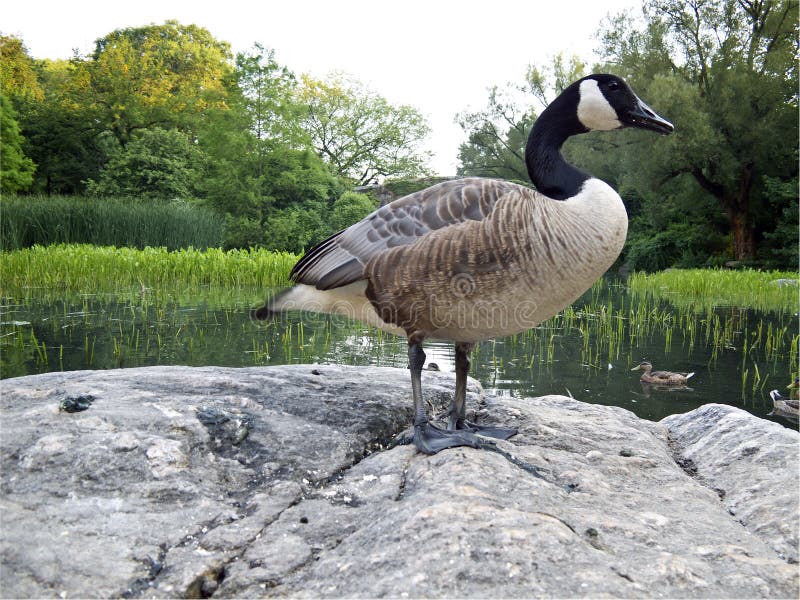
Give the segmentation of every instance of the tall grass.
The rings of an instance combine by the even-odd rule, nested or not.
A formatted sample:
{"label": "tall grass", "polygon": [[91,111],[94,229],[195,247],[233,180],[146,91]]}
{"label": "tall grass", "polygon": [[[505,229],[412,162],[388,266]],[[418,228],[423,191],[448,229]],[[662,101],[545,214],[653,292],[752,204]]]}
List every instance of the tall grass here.
{"label": "tall grass", "polygon": [[51,293],[120,293],[133,287],[171,290],[203,286],[268,288],[287,284],[289,271],[298,257],[288,253],[263,250],[223,250],[212,248],[206,250],[184,249],[169,252],[166,248],[148,248],[142,249],[60,244],[44,247],[40,246],[4,253],[0,257],[0,296],[20,299]]}
{"label": "tall grass", "polygon": [[105,246],[127,246],[136,248],[165,247],[171,250],[191,246],[196,248],[217,247],[223,244],[225,223],[223,216],[209,209],[184,201],[162,201],[104,198],[35,196],[31,197],[12,197],[0,201],[0,238],[3,250],[15,250],[32,246],[65,243],[84,243]]}
{"label": "tall grass", "polygon": [[634,298],[648,296],[665,299],[677,307],[692,307],[696,310],[701,311],[716,307],[730,306],[780,312],[797,312],[800,295],[798,284],[798,273],[775,271],[699,269],[671,269],[651,274],[635,273],[628,278],[627,284]]}

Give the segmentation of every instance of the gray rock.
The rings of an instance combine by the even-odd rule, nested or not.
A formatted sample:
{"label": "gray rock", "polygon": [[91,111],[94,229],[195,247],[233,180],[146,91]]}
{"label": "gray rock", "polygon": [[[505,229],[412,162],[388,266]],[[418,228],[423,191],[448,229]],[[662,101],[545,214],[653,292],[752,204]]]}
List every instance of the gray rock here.
{"label": "gray rock", "polygon": [[791,286],[794,287],[798,286],[800,283],[797,279],[792,279],[780,278],[782,279],[777,279],[770,282],[772,285],[776,285],[779,287]]}
{"label": "gray rock", "polygon": [[728,405],[708,404],[688,413],[667,417],[662,421],[669,429],[671,438],[679,448],[680,458],[690,471],[707,486],[717,491],[728,511],[750,531],[758,535],[782,557],[794,564],[798,564],[798,545],[800,541],[800,521],[798,517],[798,436],[796,431],[787,429],[776,423],[754,417],[745,411]]}
{"label": "gray rock", "polygon": [[[798,509],[798,434],[725,407],[707,407],[657,423],[643,421],[624,409],[586,404],[560,396],[526,399],[481,397],[478,384],[471,381],[469,402],[479,421],[515,424],[521,434],[483,450],[457,448],[429,457],[388,442],[408,425],[411,414],[408,370],[304,365],[248,369],[164,367],[40,375],[0,381],[2,524],[0,535],[1,597],[209,597],[533,597],[798,597],[796,557]],[[452,373],[423,373],[427,401],[438,409],[450,401]],[[736,445],[733,429],[742,440],[756,440],[757,452]]]}

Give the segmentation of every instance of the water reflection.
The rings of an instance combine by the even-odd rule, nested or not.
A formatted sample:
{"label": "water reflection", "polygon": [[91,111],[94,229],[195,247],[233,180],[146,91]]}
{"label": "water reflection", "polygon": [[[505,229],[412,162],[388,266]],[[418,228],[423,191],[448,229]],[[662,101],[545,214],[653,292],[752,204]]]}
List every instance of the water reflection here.
{"label": "water reflection", "polygon": [[[522,397],[562,393],[587,402],[624,407],[644,418],[655,420],[711,402],[730,404],[795,428],[797,423],[772,412],[769,390],[786,386],[798,356],[797,315],[758,312],[736,308],[706,309],[699,313],[660,301],[632,300],[622,285],[602,282],[558,316],[523,334],[477,344],[472,356],[472,374],[492,393]],[[5,299],[0,306],[0,374],[3,378],[57,370],[101,369],[165,364],[239,366],[316,363],[407,367],[406,340],[340,318],[323,315],[291,314],[265,325],[251,322],[247,311],[264,296],[263,290],[188,290],[182,294],[137,291],[127,295],[41,299],[22,302]],[[696,373],[688,386],[667,388],[639,382],[639,374],[629,370],[645,358],[665,370]],[[424,347],[429,360],[445,371],[454,370],[454,350],[450,342],[428,341]]]}

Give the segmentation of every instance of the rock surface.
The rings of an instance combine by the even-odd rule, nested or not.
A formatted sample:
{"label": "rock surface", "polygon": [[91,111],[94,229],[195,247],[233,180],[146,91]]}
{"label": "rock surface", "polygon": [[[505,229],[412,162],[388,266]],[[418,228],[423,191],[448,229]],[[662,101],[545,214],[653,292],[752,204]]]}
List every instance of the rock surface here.
{"label": "rock surface", "polygon": [[798,540],[800,536],[800,520],[796,517],[798,505],[798,433],[762,419],[754,419],[749,413],[726,405],[708,404],[689,413],[667,417],[662,421],[669,428],[671,437],[680,448],[680,457],[705,485],[717,490],[727,510],[750,531],[754,532],[773,548],[779,555],[794,564],[798,564]]}
{"label": "rock surface", "polygon": [[[385,368],[298,365],[252,369],[167,367],[48,374],[0,381],[1,468],[0,593],[4,597],[380,597],[798,597],[798,434],[729,406],[711,405],[653,424],[623,409],[587,404],[560,396],[521,399],[481,397],[479,385],[471,381],[469,400],[480,422],[514,423],[521,434],[488,450],[457,448],[429,457],[388,442],[408,425],[411,409],[408,371]],[[439,408],[450,401],[452,374],[424,372],[423,385],[428,401]]]}

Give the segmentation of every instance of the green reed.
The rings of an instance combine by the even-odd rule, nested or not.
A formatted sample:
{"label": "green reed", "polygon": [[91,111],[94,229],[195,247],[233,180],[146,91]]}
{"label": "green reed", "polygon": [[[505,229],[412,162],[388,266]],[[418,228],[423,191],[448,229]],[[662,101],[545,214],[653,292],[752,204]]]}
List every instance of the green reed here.
{"label": "green reed", "polygon": [[645,296],[665,299],[678,307],[692,307],[696,310],[724,306],[735,306],[767,311],[786,312],[797,312],[800,287],[798,287],[798,273],[777,271],[702,269],[671,269],[651,274],[633,273],[626,282],[635,300]]}
{"label": "green reed", "polygon": [[107,246],[124,246],[142,248],[148,246],[174,249],[191,246],[201,248],[221,246],[224,238],[225,221],[221,214],[192,202],[182,201],[164,201],[114,198],[30,196],[20,197],[11,196],[1,199],[0,242],[3,250],[14,250],[32,246],[66,243],[84,243]]}
{"label": "green reed", "polygon": [[141,249],[62,244],[50,246],[39,246],[0,254],[0,295],[13,298],[40,297],[47,295],[57,298],[70,293],[95,294],[127,292],[133,289],[143,293],[208,287],[233,288],[251,287],[270,288],[287,284],[289,271],[298,258],[291,253],[269,251],[261,249],[223,251],[214,247],[206,250],[186,249],[169,251],[165,248],[149,248]]}

